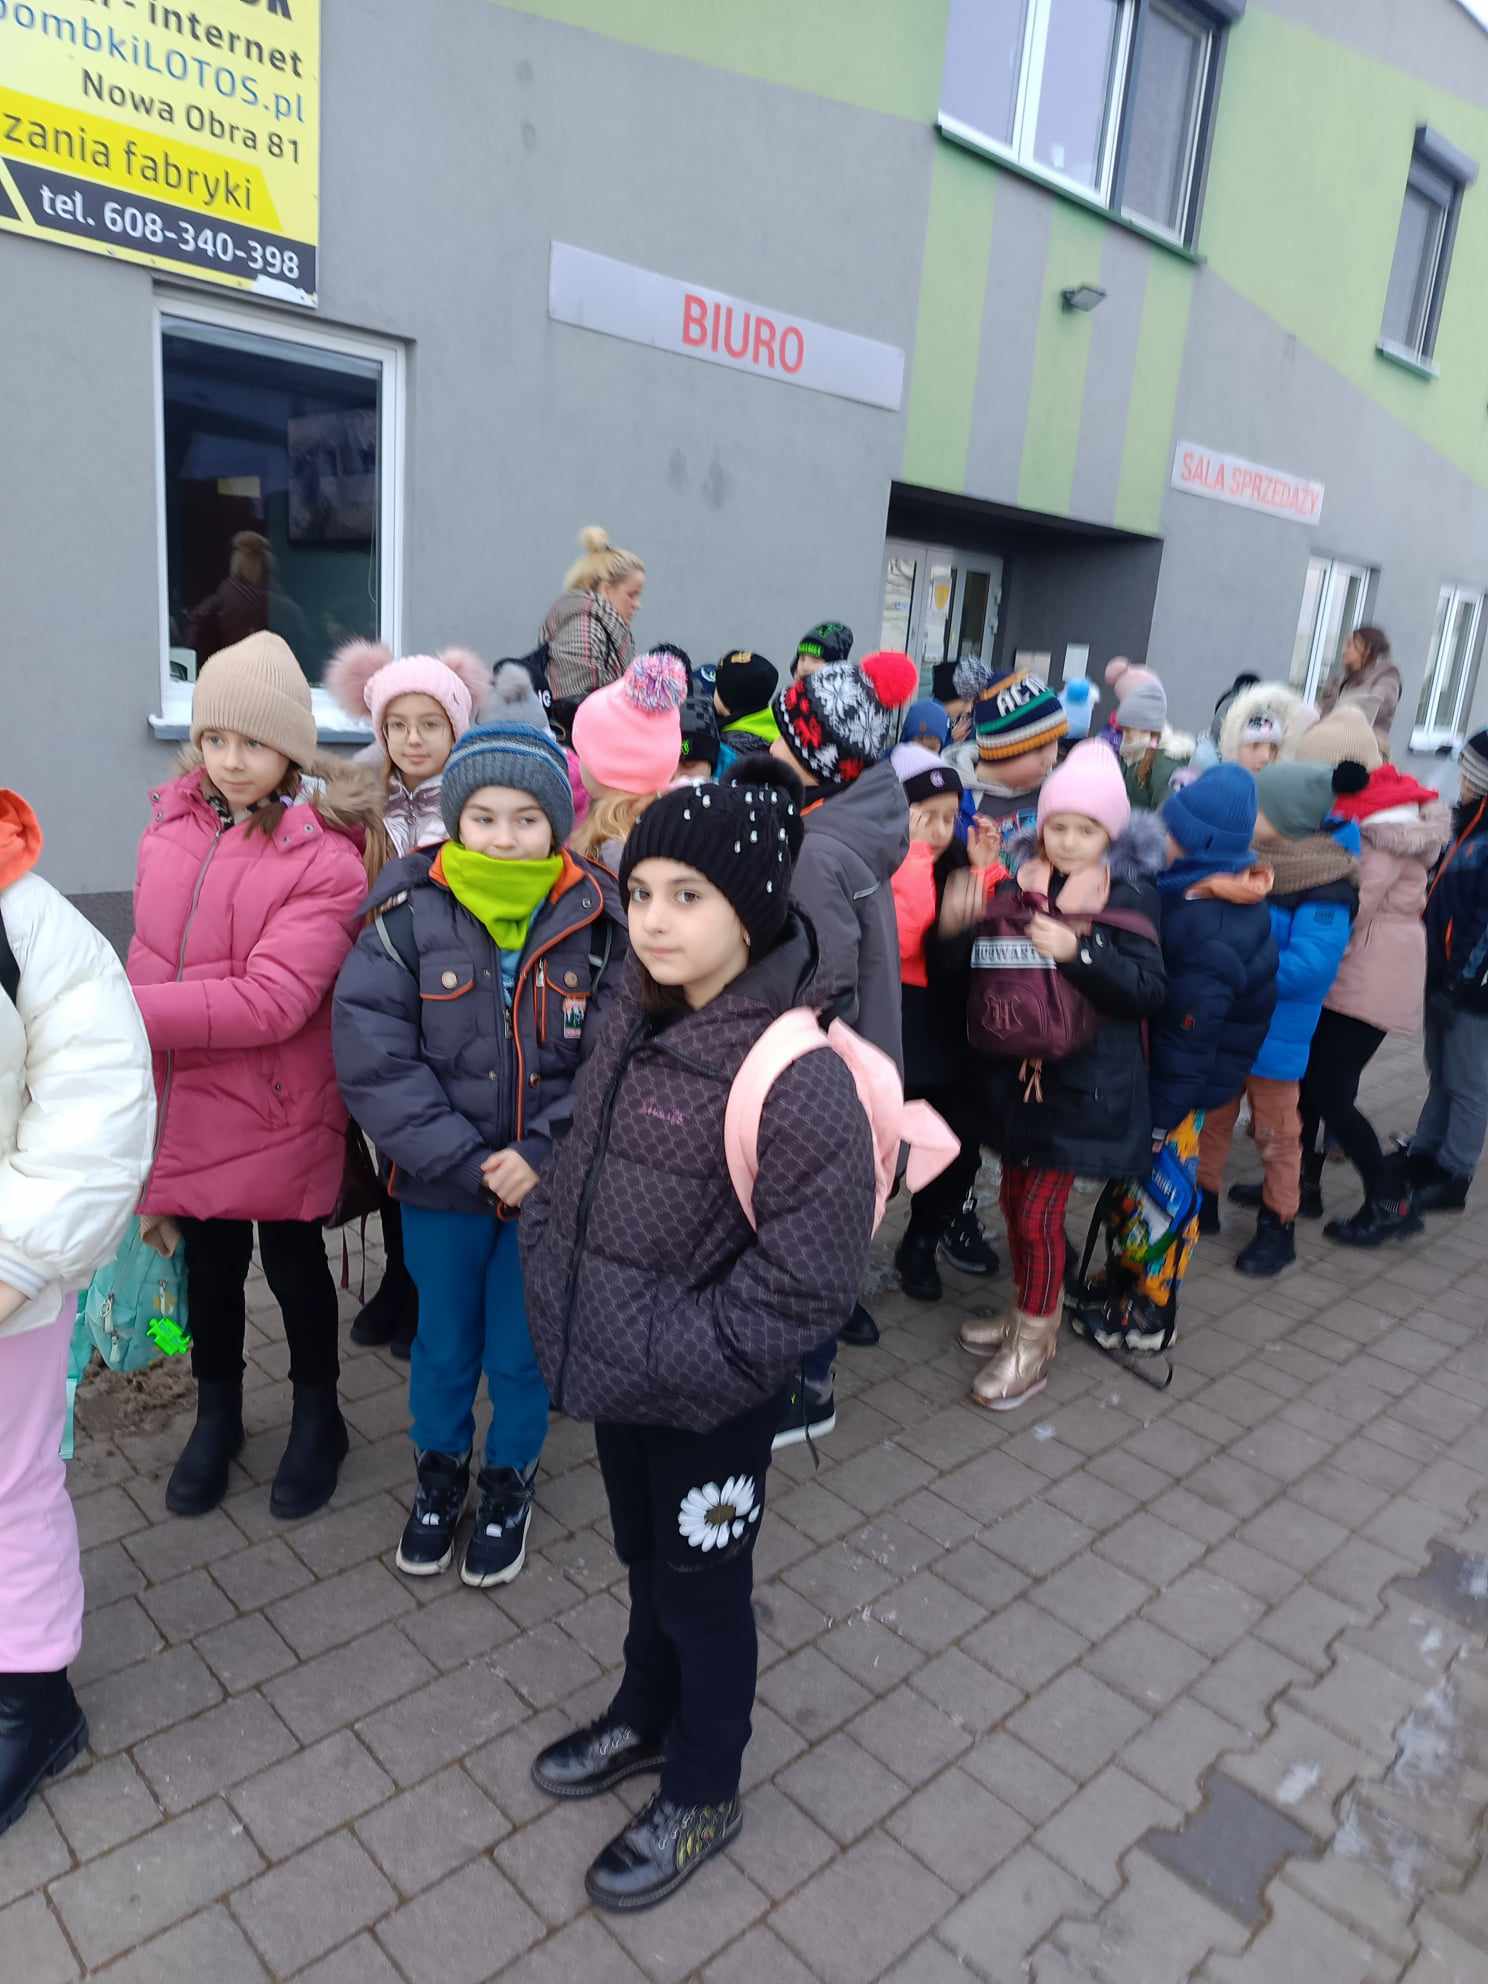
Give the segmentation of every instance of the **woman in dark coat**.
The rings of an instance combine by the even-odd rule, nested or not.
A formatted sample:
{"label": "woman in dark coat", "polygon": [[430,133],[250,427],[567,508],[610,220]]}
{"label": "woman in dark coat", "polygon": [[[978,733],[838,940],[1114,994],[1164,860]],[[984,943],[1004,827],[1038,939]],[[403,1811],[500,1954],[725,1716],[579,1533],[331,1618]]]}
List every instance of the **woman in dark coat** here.
{"label": "woman in dark coat", "polygon": [[808,925],[788,910],[792,867],[801,842],[800,783],[771,761],[751,757],[716,786],[681,786],[655,801],[628,836],[619,878],[628,902],[633,965],[576,1087],[573,1127],[523,1210],[521,1236],[533,1345],[555,1404],[571,1417],[593,1420],[617,1550],[628,1569],[631,1611],[621,1687],[600,1720],[544,1749],[532,1768],[537,1785],[558,1797],[591,1796],[635,1773],[661,1771],[661,1788],[589,1868],[585,1887],[598,1906],[626,1911],[664,1899],[740,1829],[739,1772],[749,1733],[757,1664],[751,1565],[783,1395],[803,1356],[833,1336],[852,1309],[872,1232],[875,1190],[868,1122],[847,1067],[829,1050],[804,1054],[777,1077],[757,1116],[758,1169],[747,1212],[735,1191],[725,1153],[725,1107],[747,1053],[778,1015],[812,1001],[816,948]]}

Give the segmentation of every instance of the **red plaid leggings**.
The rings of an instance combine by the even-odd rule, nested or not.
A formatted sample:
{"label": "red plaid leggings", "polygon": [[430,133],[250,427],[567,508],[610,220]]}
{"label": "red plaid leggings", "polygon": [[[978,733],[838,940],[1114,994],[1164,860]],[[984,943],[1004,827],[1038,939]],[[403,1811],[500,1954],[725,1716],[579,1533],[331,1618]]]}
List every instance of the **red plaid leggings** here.
{"label": "red plaid leggings", "polygon": [[1064,1216],[1074,1181],[1073,1174],[1003,1163],[1000,1193],[1019,1307],[1026,1314],[1043,1317],[1053,1314],[1062,1305],[1065,1250]]}

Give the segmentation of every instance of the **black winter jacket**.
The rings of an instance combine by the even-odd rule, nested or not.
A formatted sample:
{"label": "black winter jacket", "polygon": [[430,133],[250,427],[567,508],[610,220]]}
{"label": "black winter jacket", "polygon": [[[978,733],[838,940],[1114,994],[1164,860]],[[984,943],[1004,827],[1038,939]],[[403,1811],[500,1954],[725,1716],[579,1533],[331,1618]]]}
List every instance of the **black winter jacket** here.
{"label": "black winter jacket", "polygon": [[1266,902],[1238,903],[1215,898],[1162,894],[1161,932],[1167,979],[1167,997],[1150,1030],[1150,1084],[1153,1127],[1170,1131],[1193,1110],[1214,1108],[1240,1094],[1266,1036],[1276,1004],[1278,951]]}
{"label": "black winter jacket", "polygon": [[867,1122],[847,1067],[831,1051],[809,1053],[788,1068],[771,1089],[760,1122],[754,1232],[733,1191],[724,1157],[723,1116],[733,1078],[755,1040],[778,1014],[812,999],[816,947],[808,926],[793,916],[780,943],[704,1007],[661,1023],[643,1013],[634,965],[576,1084],[573,1127],[524,1207],[520,1227],[528,1318],[538,1362],[554,1403],[573,1418],[707,1430],[781,1392],[802,1356],[835,1334],[853,1309],[871,1238],[875,1173]]}
{"label": "black winter jacket", "polygon": [[[479,1166],[490,1153],[512,1146],[538,1171],[571,1115],[573,1081],[606,1002],[617,997],[628,945],[614,881],[598,867],[568,855],[558,882],[530,925],[508,1012],[500,968],[501,953],[486,929],[432,874],[437,850],[424,850],[390,864],[379,877],[366,906],[377,911],[406,893],[407,905],[390,908],[389,949],[375,923],[363,932],[342,968],[333,1004],[333,1043],[338,1077],[348,1108],[390,1167],[390,1190],[403,1203],[434,1210],[494,1211]],[[417,957],[416,977],[397,953],[394,929]]]}
{"label": "black winter jacket", "polygon": [[[974,1073],[985,1107],[985,1140],[1006,1162],[1094,1178],[1145,1175],[1150,1165],[1152,1123],[1142,1025],[1162,1007],[1165,990],[1163,958],[1158,944],[1140,935],[1094,924],[1074,961],[1058,967],[1096,1007],[1101,1019],[1092,1043],[1064,1061],[1043,1064],[1038,1092],[1031,1097],[1017,1061],[977,1053]],[[1136,815],[1131,828],[1112,846],[1108,909],[1138,913],[1158,928],[1161,914],[1153,880],[1163,861],[1162,830],[1150,815]],[[1017,899],[1016,882],[1001,883],[995,899]]]}
{"label": "black winter jacket", "polygon": [[1434,874],[1425,917],[1428,943],[1427,986],[1430,993],[1447,997],[1456,1008],[1473,1013],[1488,1013],[1488,800],[1474,800],[1458,806],[1453,813],[1452,838]]}

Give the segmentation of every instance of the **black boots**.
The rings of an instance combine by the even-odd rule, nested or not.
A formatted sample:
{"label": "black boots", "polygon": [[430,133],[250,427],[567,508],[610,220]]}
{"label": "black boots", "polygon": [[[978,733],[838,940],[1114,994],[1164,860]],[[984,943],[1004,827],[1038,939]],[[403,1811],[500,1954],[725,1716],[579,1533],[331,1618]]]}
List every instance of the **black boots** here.
{"label": "black boots", "polygon": [[1322,1192],[1322,1182],[1325,1160],[1324,1153],[1303,1152],[1301,1170],[1299,1216],[1311,1220],[1322,1219],[1324,1211]]}
{"label": "black boots", "polygon": [[1412,1158],[1410,1162],[1412,1175],[1411,1204],[1416,1213],[1441,1212],[1460,1212],[1465,1210],[1471,1177],[1448,1172],[1433,1158],[1418,1159]]}
{"label": "black boots", "polygon": [[390,1265],[377,1291],[361,1310],[351,1326],[350,1341],[360,1346],[387,1347],[395,1357],[407,1360],[418,1325],[418,1292],[412,1278],[406,1269],[397,1269]]}
{"label": "black boots", "polygon": [[1273,1277],[1295,1262],[1294,1223],[1281,1221],[1271,1209],[1263,1204],[1260,1208],[1256,1235],[1236,1259],[1235,1266],[1238,1272],[1252,1277],[1263,1278]]}
{"label": "black boots", "polygon": [[296,1384],[293,1389],[293,1409],[288,1441],[273,1482],[270,1497],[270,1513],[284,1520],[311,1515],[329,1501],[335,1490],[340,1465],[349,1450],[349,1436],[338,1405],[336,1385]]}
{"label": "black boots", "polygon": [[589,1898],[602,1908],[623,1912],[647,1908],[675,1892],[701,1865],[731,1841],[742,1827],[742,1806],[737,1796],[724,1803],[682,1807],[659,1791],[590,1865],[584,1881]]}
{"label": "black boots", "polygon": [[168,1480],[165,1499],[167,1508],[176,1515],[195,1516],[207,1513],[221,1502],[227,1492],[229,1463],[239,1453],[245,1440],[242,1419],[242,1379],[235,1381],[198,1381],[198,1416],[191,1434]]}
{"label": "black boots", "polygon": [[45,1673],[0,1673],[0,1835],[20,1818],[32,1794],[44,1778],[58,1775],[85,1747],[88,1737],[87,1723],[64,1671]]}
{"label": "black boots", "polygon": [[880,1331],[874,1319],[861,1302],[857,1302],[849,1319],[840,1332],[840,1342],[853,1347],[872,1347],[880,1342]]}
{"label": "black boots", "polygon": [[1348,1218],[1329,1221],[1324,1228],[1325,1236],[1338,1243],[1355,1248],[1375,1248],[1391,1240],[1403,1240],[1422,1230],[1424,1224],[1409,1195],[1371,1196],[1355,1214]]}
{"label": "black boots", "polygon": [[532,1782],[549,1795],[565,1799],[579,1799],[596,1795],[636,1774],[660,1771],[663,1759],[662,1745],[648,1741],[636,1729],[608,1715],[545,1747],[531,1765]]}
{"label": "black boots", "polygon": [[903,1293],[915,1300],[925,1302],[938,1302],[943,1296],[943,1285],[937,1266],[937,1238],[933,1231],[917,1231],[910,1227],[905,1234],[895,1254],[894,1263]]}
{"label": "black boots", "polygon": [[1216,1236],[1222,1231],[1218,1195],[1214,1192],[1201,1187],[1199,1193],[1198,1223],[1201,1236]]}

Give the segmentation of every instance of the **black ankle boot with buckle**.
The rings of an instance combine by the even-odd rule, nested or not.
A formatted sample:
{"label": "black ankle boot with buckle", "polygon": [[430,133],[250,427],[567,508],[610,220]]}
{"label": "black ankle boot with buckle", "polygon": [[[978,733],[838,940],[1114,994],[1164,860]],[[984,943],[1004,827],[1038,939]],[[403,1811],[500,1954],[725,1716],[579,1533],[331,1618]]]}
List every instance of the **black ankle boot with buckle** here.
{"label": "black ankle boot with buckle", "polygon": [[742,1805],[737,1796],[725,1803],[682,1806],[659,1791],[593,1861],[584,1878],[588,1897],[599,1907],[621,1912],[643,1909],[660,1902],[676,1891],[702,1864],[729,1843],[742,1827]]}
{"label": "black ankle boot with buckle", "polygon": [[571,1800],[592,1797],[635,1775],[660,1770],[663,1759],[662,1744],[649,1739],[627,1723],[607,1715],[542,1749],[530,1768],[533,1782],[548,1795]]}

